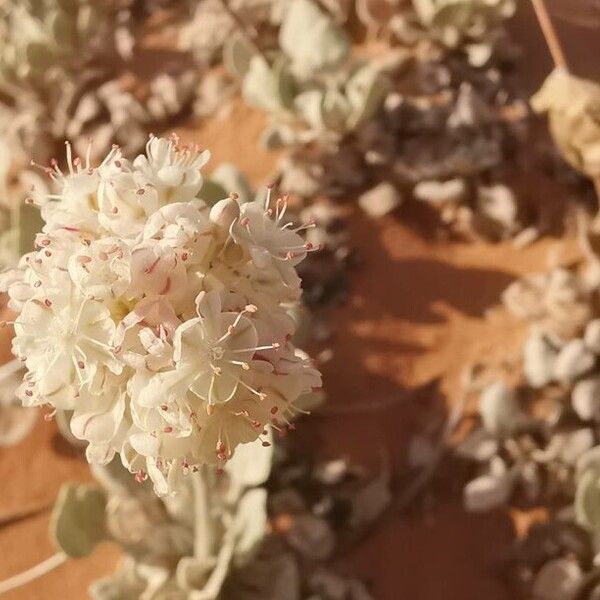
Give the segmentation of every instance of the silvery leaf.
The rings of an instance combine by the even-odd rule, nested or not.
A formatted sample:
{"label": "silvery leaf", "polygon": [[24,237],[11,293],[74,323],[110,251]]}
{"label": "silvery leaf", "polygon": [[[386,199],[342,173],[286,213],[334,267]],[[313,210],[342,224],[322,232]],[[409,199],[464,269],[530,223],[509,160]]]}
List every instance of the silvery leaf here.
{"label": "silvery leaf", "polygon": [[307,75],[323,70],[336,68],[346,61],[350,48],[350,40],[345,31],[323,12],[313,0],[292,0],[279,32],[279,45],[286,55],[290,57],[297,72]]}
{"label": "silvery leaf", "polygon": [[61,410],[57,410],[56,414],[54,419],[61,434],[67,442],[75,447],[85,448],[88,443],[74,436],[71,430],[70,424],[73,411]]}
{"label": "silvery leaf", "polygon": [[78,485],[64,484],[61,489],[54,507],[51,519],[50,530],[56,544],[64,553],[73,558],[77,558],[89,555],[98,543],[105,539],[106,535],[105,526],[105,515],[106,495],[98,488],[87,485]]}
{"label": "silvery leaf", "polygon": [[252,57],[256,52],[247,39],[242,33],[236,31],[226,38],[223,48],[223,63],[231,75],[238,79],[242,80],[249,70]]}
{"label": "silvery leaf", "polygon": [[177,565],[176,578],[178,586],[185,590],[192,590],[200,588],[203,582],[207,580],[211,572],[215,566],[214,558],[209,561],[189,556],[180,559]]}
{"label": "silvery leaf", "polygon": [[336,89],[328,89],[324,95],[322,107],[322,118],[325,128],[335,131],[343,132],[349,119],[351,107],[348,101],[344,95]]}
{"label": "silvery leaf", "polygon": [[352,110],[348,123],[348,128],[353,129],[358,125],[368,120],[374,116],[382,104],[390,88],[388,79],[375,69],[369,65],[365,65],[356,70],[348,81],[346,88],[346,95]]}
{"label": "silvery leaf", "polygon": [[91,600],[121,600],[124,598],[140,598],[148,586],[148,583],[138,574],[135,561],[132,557],[126,556],[116,571],[111,576],[94,581],[90,586],[88,590]]}
{"label": "silvery leaf", "polygon": [[317,89],[314,89],[302,92],[295,97],[294,102],[294,106],[303,120],[308,124],[310,128],[317,131],[325,129],[324,114],[324,91]]}
{"label": "silvery leaf", "polygon": [[246,177],[236,166],[231,163],[222,163],[211,173],[210,180],[219,185],[226,190],[226,195],[233,193],[238,194],[240,203],[250,202],[253,198],[253,192]]}
{"label": "silvery leaf", "polygon": [[128,470],[123,466],[119,457],[115,457],[108,464],[104,465],[91,464],[90,467],[93,475],[96,480],[105,489],[107,493],[115,495],[138,495],[147,492],[149,487],[149,483],[138,483]]}
{"label": "silvery leaf", "polygon": [[72,45],[76,44],[77,29],[73,17],[69,14],[62,11],[57,11],[49,17],[47,25],[57,42],[61,44]]}
{"label": "silvery leaf", "polygon": [[269,126],[261,133],[260,140],[261,145],[267,149],[274,150],[295,144],[296,139],[296,135],[292,128],[284,124],[278,123]]}
{"label": "silvery leaf", "polygon": [[266,482],[270,474],[273,460],[273,445],[266,447],[263,446],[263,441],[267,441],[272,442],[272,433],[269,428],[266,435],[262,439],[258,439],[252,442],[240,445],[235,451],[233,456],[227,463],[225,467],[226,472],[240,485],[247,487],[251,487],[260,485]]}
{"label": "silvery leaf", "polygon": [[228,196],[228,192],[222,184],[216,181],[211,176],[203,180],[202,188],[199,193],[199,197],[211,207],[219,201],[227,197]]}
{"label": "silvery leaf", "polygon": [[266,507],[267,493],[265,489],[260,488],[250,490],[244,494],[237,508],[234,527],[236,528],[236,541],[234,551],[234,557],[237,563],[242,563],[247,562],[249,558],[264,538],[267,528],[267,518]]}
{"label": "silvery leaf", "polygon": [[254,55],[251,60],[248,71],[242,83],[242,94],[247,102],[251,105],[266,111],[276,113],[281,112],[290,107],[294,96],[294,81],[284,61],[279,59],[272,67],[260,55]]}
{"label": "silvery leaf", "polygon": [[580,524],[589,529],[596,531],[600,531],[600,471],[597,469],[588,469],[578,478],[574,503],[576,518]]}

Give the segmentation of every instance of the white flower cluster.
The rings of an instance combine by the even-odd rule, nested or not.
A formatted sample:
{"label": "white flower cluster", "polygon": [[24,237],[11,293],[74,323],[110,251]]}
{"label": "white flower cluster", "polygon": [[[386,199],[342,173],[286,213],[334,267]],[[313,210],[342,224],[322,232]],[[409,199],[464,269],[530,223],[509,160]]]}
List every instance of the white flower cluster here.
{"label": "white flower cluster", "polygon": [[58,187],[58,194],[39,200],[45,226],[36,239],[36,250],[22,258],[18,268],[4,274],[2,287],[9,293],[11,307],[20,313],[15,322],[14,352],[28,369],[18,395],[25,405],[50,405],[55,409],[73,411],[70,428],[76,437],[86,441],[88,461],[105,464],[118,452],[124,465],[140,480],[150,476],[159,495],[174,490],[179,476],[201,464],[215,464],[218,469],[231,457],[237,445],[261,438],[268,426],[285,429],[298,409],[293,406],[299,396],[321,386],[320,374],[290,341],[296,325],[285,307],[298,300],[301,290],[295,267],[312,248],[284,218],[287,203],[281,198],[271,208],[269,199],[241,204],[232,196],[210,207],[197,197],[202,185],[201,170],[210,154],[179,145],[177,141],[151,137],[145,153],[129,163],[116,146],[97,168],[73,156],[67,144],[68,172],[63,173],[55,162],[47,169]]}

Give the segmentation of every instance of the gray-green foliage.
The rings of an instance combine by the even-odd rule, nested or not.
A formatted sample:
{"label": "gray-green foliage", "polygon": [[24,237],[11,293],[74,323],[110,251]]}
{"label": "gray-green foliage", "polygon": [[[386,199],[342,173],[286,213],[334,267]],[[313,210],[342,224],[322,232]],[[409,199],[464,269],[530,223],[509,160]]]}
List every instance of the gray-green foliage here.
{"label": "gray-green foliage", "polygon": [[4,0],[0,6],[0,75],[4,81],[10,83],[26,81],[37,84],[51,75],[54,69],[71,69],[76,67],[86,55],[87,47],[101,39],[107,16],[111,9],[112,1],[86,0],[21,0],[17,2]]}
{"label": "gray-green foliage", "polygon": [[233,36],[225,44],[223,58],[230,72],[241,80],[242,94],[248,103],[269,113],[272,122],[262,138],[267,147],[308,142],[315,140],[335,140],[371,118],[380,107],[388,91],[388,81],[371,62],[357,62],[350,59],[351,40],[343,28],[313,0],[291,0],[287,5],[279,31],[279,50],[260,54],[242,34]]}
{"label": "gray-green foliage", "polygon": [[98,543],[105,539],[106,535],[105,526],[105,515],[106,497],[102,490],[94,486],[65,484],[61,489],[55,505],[51,520],[51,532],[55,542],[68,557],[79,558],[89,555]]}
{"label": "gray-green foliage", "polygon": [[66,485],[61,491],[53,513],[51,530],[58,547],[69,556],[78,557],[90,554],[97,543],[107,539],[122,546],[126,557],[113,575],[92,584],[89,595],[95,600],[103,600],[119,598],[153,600],[179,599],[214,600],[221,597],[221,590],[231,573],[249,562],[266,533],[266,491],[260,487],[270,475],[271,455],[260,443],[240,446],[221,476],[208,467],[182,477],[176,494],[159,499],[146,482],[136,483],[117,460],[104,467],[93,467],[99,486]]}

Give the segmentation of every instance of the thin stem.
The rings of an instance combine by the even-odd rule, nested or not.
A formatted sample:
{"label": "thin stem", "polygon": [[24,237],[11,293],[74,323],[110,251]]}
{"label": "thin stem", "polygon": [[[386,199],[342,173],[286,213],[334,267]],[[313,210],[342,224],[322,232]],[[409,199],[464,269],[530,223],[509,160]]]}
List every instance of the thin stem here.
{"label": "thin stem", "polygon": [[195,557],[207,562],[212,558],[214,549],[213,545],[210,511],[210,502],[208,486],[205,478],[209,477],[206,467],[200,468],[198,472],[192,474],[192,480],[194,500],[193,504],[195,515],[194,552]]}
{"label": "thin stem", "polygon": [[561,68],[568,71],[568,65],[558,36],[546,6],[544,0],[531,0],[536,16],[545,39],[555,65],[557,68]]}
{"label": "thin stem", "polygon": [[58,552],[46,560],[23,572],[10,578],[0,582],[0,595],[23,586],[48,573],[60,566],[69,558],[63,552]]}

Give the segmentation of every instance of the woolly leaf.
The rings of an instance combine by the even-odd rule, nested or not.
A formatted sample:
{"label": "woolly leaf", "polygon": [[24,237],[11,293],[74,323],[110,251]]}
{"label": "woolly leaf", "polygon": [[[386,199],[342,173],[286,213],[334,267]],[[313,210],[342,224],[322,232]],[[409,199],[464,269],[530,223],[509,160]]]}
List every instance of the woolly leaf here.
{"label": "woolly leaf", "polygon": [[292,0],[281,27],[279,35],[279,42],[282,49],[291,59],[294,64],[294,69],[301,73],[306,75],[323,70],[335,69],[347,60],[350,49],[350,39],[344,30],[340,27],[311,0]]}
{"label": "woolly leaf", "polygon": [[255,55],[250,62],[249,69],[242,85],[242,94],[248,103],[267,112],[280,112],[286,109],[291,105],[294,95],[294,81],[282,57],[271,67],[261,56]]}
{"label": "woolly leaf", "polygon": [[223,47],[223,62],[228,71],[236,78],[241,79],[246,75],[250,67],[250,62],[255,52],[245,36],[239,32],[236,32],[227,38]]}
{"label": "woolly leaf", "polygon": [[586,528],[596,531],[600,531],[600,472],[596,469],[589,469],[581,475],[577,484],[574,506],[577,521]]}
{"label": "woolly leaf", "polygon": [[203,185],[199,194],[200,198],[206,202],[210,206],[212,206],[221,199],[226,198],[228,194],[226,189],[219,183],[211,178],[204,179]]}
{"label": "woolly leaf", "polygon": [[361,123],[366,121],[373,117],[379,109],[385,98],[389,90],[389,81],[375,69],[368,65],[365,65],[357,70],[349,80],[346,89],[346,93],[352,112],[348,124],[351,130]]}
{"label": "woolly leaf", "polygon": [[106,499],[105,495],[99,488],[87,485],[80,485],[64,484],[60,491],[52,513],[50,528],[52,537],[59,548],[70,557],[77,558],[89,555],[98,543],[105,539],[105,509]]}
{"label": "woolly leaf", "polygon": [[221,163],[212,173],[209,180],[214,184],[220,185],[226,192],[225,196],[221,196],[221,198],[225,197],[227,194],[234,193],[238,194],[241,203],[251,201],[253,197],[253,192],[248,181],[242,172],[234,165],[230,163]]}

